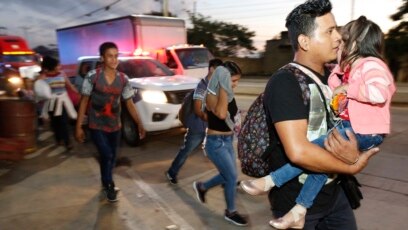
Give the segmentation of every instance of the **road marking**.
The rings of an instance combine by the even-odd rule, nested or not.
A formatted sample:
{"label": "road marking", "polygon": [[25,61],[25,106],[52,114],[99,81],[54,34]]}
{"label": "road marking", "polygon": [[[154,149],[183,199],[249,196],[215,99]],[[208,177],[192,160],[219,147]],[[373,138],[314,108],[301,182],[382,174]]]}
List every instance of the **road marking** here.
{"label": "road marking", "polygon": [[65,147],[61,146],[58,146],[57,148],[50,152],[47,156],[48,157],[54,157],[64,152],[65,151]]}
{"label": "road marking", "polygon": [[[142,219],[138,218],[136,213],[133,212],[134,208],[131,203],[126,197],[122,195],[119,198],[118,211],[119,214],[121,218],[126,224],[129,229],[141,229],[150,230],[151,228],[144,223]],[[99,163],[93,159],[87,159],[86,163],[89,165],[96,182],[97,180],[100,184],[100,178]],[[121,193],[124,194],[124,192]],[[102,194],[102,189],[101,192]],[[111,204],[114,205],[116,204]]]}
{"label": "road marking", "polygon": [[133,170],[130,169],[126,171],[127,173],[132,179],[135,184],[144,191],[147,196],[153,201],[158,208],[162,210],[165,215],[172,221],[177,224],[180,228],[181,229],[195,229],[190,225],[189,225],[187,221],[186,221],[175,211],[153,190],[151,186],[150,186],[142,180],[140,176],[136,174]]}
{"label": "road marking", "polygon": [[47,146],[46,146],[40,149],[39,150],[34,152],[30,154],[25,155],[24,158],[25,159],[32,159],[38,156],[47,151],[52,147],[55,145],[49,145]]}
{"label": "road marking", "polygon": [[44,141],[51,137],[53,134],[51,131],[46,131],[44,132],[43,132],[39,135],[38,140],[39,141]]}

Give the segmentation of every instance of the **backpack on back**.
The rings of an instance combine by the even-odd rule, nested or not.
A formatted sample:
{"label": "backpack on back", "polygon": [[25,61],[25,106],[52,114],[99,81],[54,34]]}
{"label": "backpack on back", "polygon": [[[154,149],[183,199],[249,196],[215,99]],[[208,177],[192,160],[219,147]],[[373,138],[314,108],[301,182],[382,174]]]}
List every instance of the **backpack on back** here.
{"label": "backpack on back", "polygon": [[261,177],[267,175],[271,171],[269,163],[267,159],[272,147],[269,133],[269,129],[264,108],[263,101],[264,93],[261,93],[255,100],[250,107],[242,124],[241,125],[241,129],[238,135],[238,143],[237,147],[238,151],[238,157],[241,162],[241,169],[244,174],[254,177]]}
{"label": "backpack on back", "polygon": [[[188,123],[189,117],[194,114],[194,98],[193,98],[195,90],[192,90],[188,93],[187,93],[183,100],[183,101],[178,113],[178,118],[181,122],[184,127],[187,128],[188,128],[189,124]],[[202,81],[204,85],[207,86],[207,82],[203,79],[201,79],[200,84]]]}
{"label": "backpack on back", "polygon": [[193,90],[186,94],[186,95],[184,98],[181,106],[178,113],[178,117],[184,127],[188,127],[187,123],[187,119],[193,112],[194,114],[194,99],[193,101],[194,90]]}
{"label": "backpack on back", "polygon": [[[278,139],[275,135],[271,136],[270,135],[275,133],[270,130],[272,124],[269,125],[266,118],[266,114],[263,101],[264,93],[261,93],[251,105],[243,122],[241,125],[241,129],[238,135],[238,142],[237,147],[238,153],[238,157],[241,162],[241,171],[245,174],[252,177],[262,177],[268,175],[271,171],[270,157],[279,143]],[[296,68],[295,66],[289,64],[281,68],[290,71],[295,75],[299,83],[304,98],[304,102],[308,101],[310,95],[308,85],[306,81],[306,74]]]}

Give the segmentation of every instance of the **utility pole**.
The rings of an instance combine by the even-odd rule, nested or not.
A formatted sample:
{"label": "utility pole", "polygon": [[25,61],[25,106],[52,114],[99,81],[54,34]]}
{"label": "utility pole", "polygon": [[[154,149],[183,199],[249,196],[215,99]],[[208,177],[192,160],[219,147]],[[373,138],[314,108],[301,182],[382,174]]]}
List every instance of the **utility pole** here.
{"label": "utility pole", "polygon": [[168,0],[162,0],[163,16],[167,17],[169,16],[168,13]]}
{"label": "utility pole", "polygon": [[196,15],[196,4],[197,6],[196,2],[197,4],[196,0],[194,0],[193,7],[193,17],[197,16]]}
{"label": "utility pole", "polygon": [[355,19],[354,18],[354,14],[355,4],[355,0],[351,0],[351,12],[350,10],[351,14],[351,20]]}

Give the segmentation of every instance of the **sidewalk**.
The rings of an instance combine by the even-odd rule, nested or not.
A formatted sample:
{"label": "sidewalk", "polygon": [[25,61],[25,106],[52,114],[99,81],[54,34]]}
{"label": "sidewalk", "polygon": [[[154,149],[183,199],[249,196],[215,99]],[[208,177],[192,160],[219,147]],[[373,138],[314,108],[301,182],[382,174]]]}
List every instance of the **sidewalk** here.
{"label": "sidewalk", "polygon": [[[246,77],[241,79],[235,91],[236,94],[247,95],[257,95],[264,91],[267,82],[269,78],[264,76],[258,77],[259,76],[254,76],[250,77],[248,76]],[[408,103],[408,83],[406,82],[397,82],[396,85],[397,86],[397,90],[392,99],[392,103],[398,105],[407,105]]]}

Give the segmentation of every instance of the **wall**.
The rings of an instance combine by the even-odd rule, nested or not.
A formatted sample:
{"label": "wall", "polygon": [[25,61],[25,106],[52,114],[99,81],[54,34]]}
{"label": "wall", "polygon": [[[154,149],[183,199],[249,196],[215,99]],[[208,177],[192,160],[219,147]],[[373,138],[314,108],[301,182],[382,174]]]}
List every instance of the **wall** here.
{"label": "wall", "polygon": [[258,58],[242,58],[234,57],[231,57],[227,58],[222,58],[223,61],[227,61],[228,60],[236,62],[239,65],[243,72],[243,75],[264,75],[263,72],[263,64],[262,59]]}

